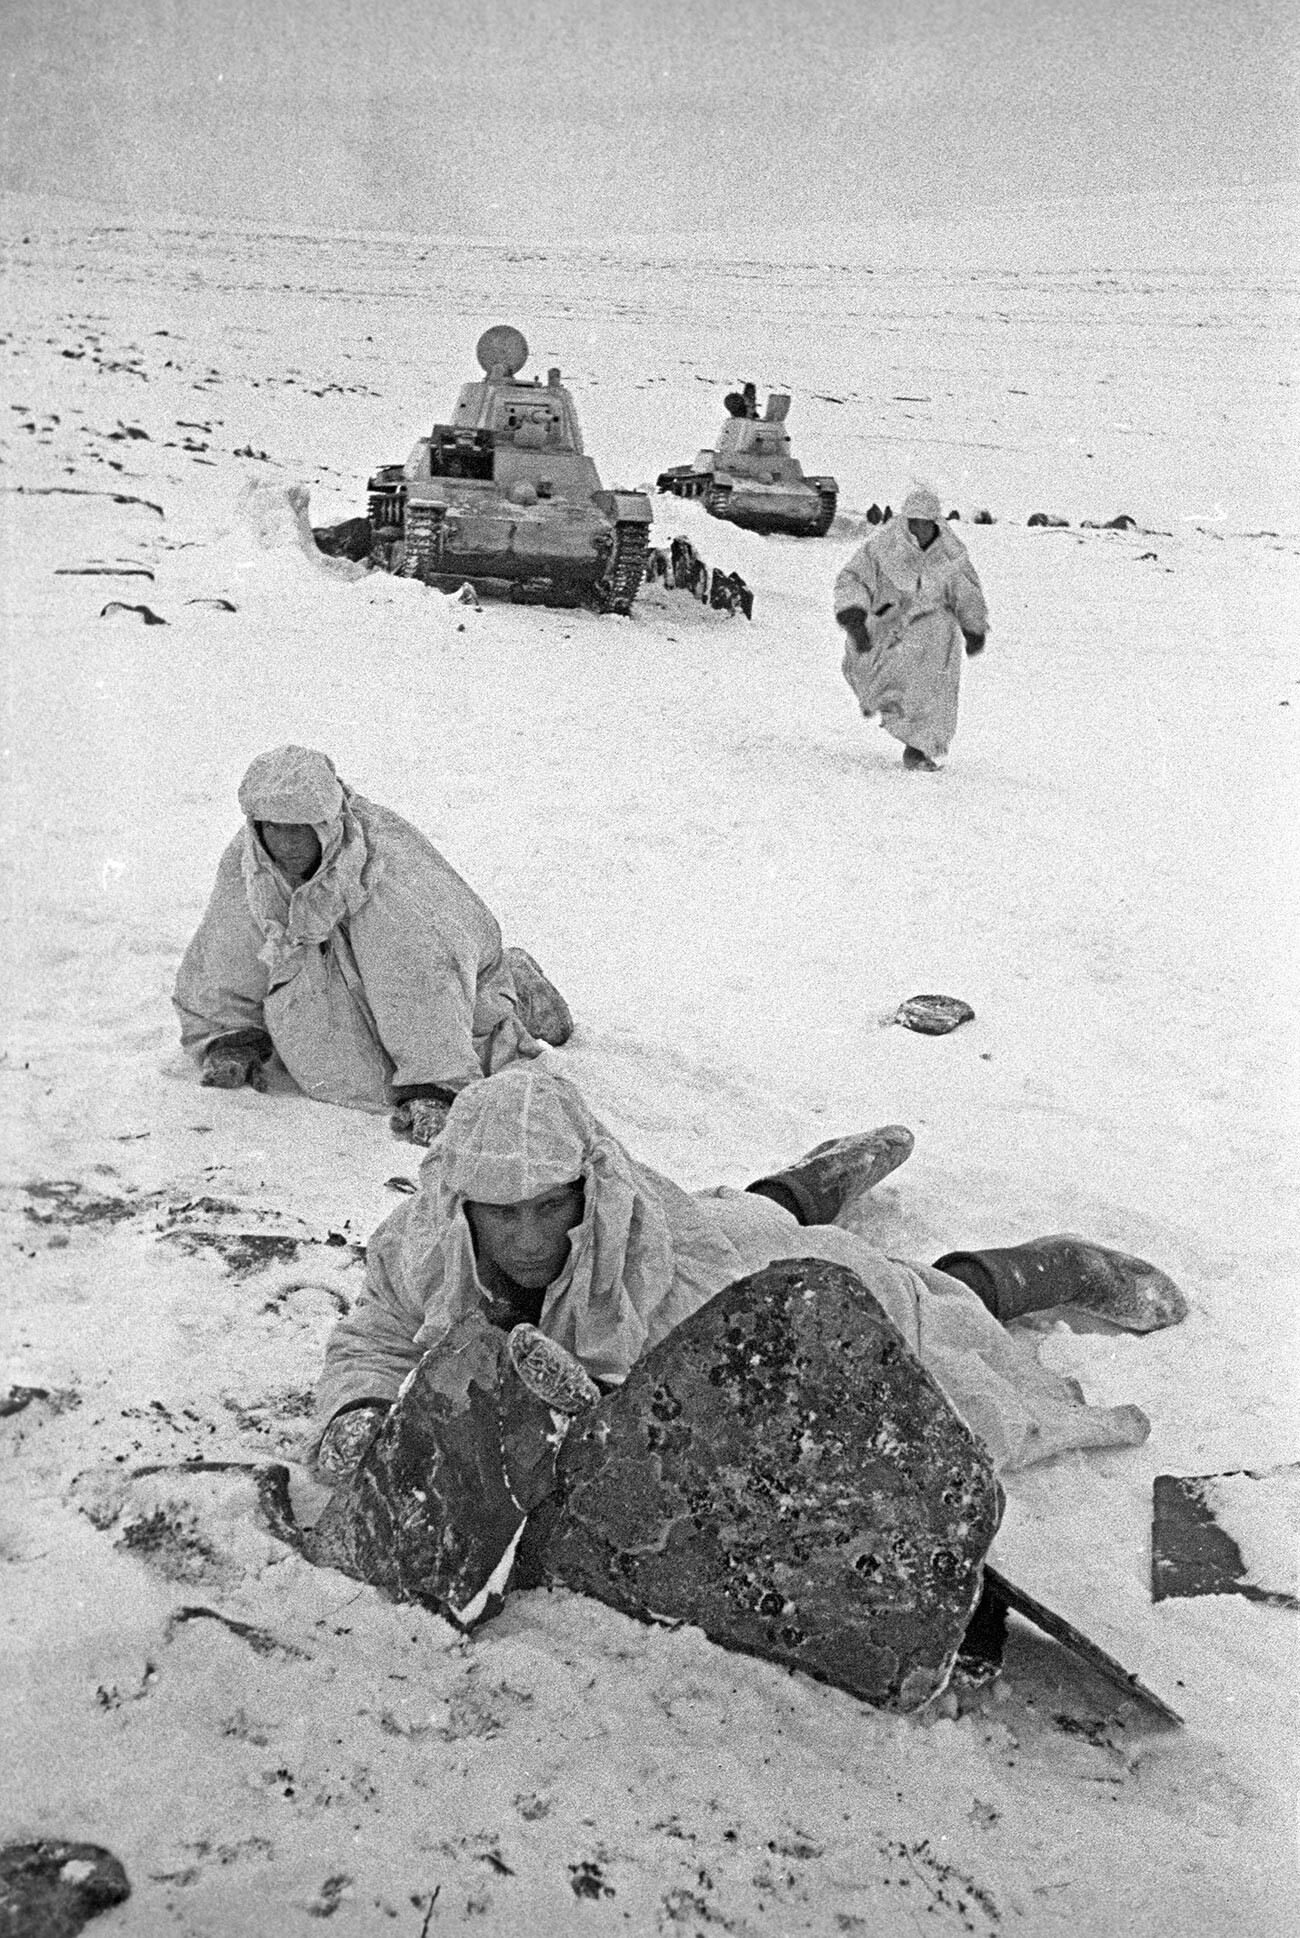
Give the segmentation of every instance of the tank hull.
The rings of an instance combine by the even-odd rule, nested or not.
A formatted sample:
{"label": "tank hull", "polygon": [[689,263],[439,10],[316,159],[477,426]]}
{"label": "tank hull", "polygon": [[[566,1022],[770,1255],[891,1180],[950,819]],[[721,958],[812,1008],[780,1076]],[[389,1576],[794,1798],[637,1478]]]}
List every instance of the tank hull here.
{"label": "tank hull", "polygon": [[657,488],[682,497],[698,499],[710,515],[756,533],[819,537],[826,534],[835,516],[837,494],[834,480],[809,480],[796,485],[771,485],[683,467],[660,475]]}
{"label": "tank hull", "polygon": [[440,488],[440,481],[405,480],[400,486],[382,474],[371,480],[372,556],[376,563],[444,591],[453,591],[469,580],[480,594],[522,602],[628,613],[644,570],[651,519],[649,501],[639,493],[598,492],[585,505],[551,501],[528,505],[509,500],[492,485]]}

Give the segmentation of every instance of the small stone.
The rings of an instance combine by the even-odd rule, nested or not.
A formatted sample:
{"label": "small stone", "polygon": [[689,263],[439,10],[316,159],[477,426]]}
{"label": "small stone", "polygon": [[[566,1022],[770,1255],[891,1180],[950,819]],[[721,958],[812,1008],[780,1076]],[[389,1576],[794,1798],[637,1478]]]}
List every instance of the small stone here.
{"label": "small stone", "polygon": [[946,1034],[975,1017],[974,1009],[962,999],[938,994],[922,994],[907,999],[894,1014],[894,1021],[917,1032],[932,1035]]}

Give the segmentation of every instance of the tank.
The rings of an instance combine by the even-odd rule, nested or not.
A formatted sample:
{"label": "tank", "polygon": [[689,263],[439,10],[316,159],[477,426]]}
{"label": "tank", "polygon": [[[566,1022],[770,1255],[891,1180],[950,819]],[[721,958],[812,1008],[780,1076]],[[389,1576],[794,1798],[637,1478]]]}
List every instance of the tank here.
{"label": "tank", "polygon": [[520,330],[497,324],[483,333],[476,348],[483,379],[463,385],[450,422],[435,424],[402,465],[383,465],[368,482],[371,559],[395,572],[450,591],[469,580],[480,593],[546,605],[588,605],[605,612],[628,614],[643,575],[652,513],[645,493],[604,489],[594,463],[585,453],[573,400],[554,368],[543,381],[520,379],[529,348]]}
{"label": "tank", "polygon": [[771,393],[761,419],[752,400],[752,386],[746,386],[746,394],[728,398],[728,415],[714,448],[700,451],[693,465],[673,467],[658,476],[657,489],[701,501],[709,514],[755,532],[825,536],[835,515],[838,487],[833,476],[805,476],[799,461],[792,455],[785,425],[790,396]]}

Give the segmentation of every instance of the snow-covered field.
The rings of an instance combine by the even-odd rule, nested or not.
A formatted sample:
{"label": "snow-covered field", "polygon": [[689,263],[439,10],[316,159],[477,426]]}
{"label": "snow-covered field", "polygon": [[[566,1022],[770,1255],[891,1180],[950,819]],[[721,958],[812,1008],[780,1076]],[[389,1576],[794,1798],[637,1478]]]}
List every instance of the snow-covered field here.
{"label": "snow-covered field", "polygon": [[[1250,271],[911,269],[360,240],[20,225],[10,212],[0,341],[7,892],[1,1087],[9,1302],[0,1384],[45,1392],[4,1419],[2,1841],[50,1834],[105,1843],[126,1863],[133,1899],[94,1926],[106,1933],[430,1932],[1260,1934],[1294,1930],[1295,1616],[1231,1596],[1150,1603],[1151,1480],[1295,1461],[1295,739],[1300,539],[1295,290]],[[326,1333],[413,1153],[378,1120],[280,1095],[203,1091],[177,1048],[169,985],[238,815],[234,788],[252,754],[287,739],[328,749],[349,781],[423,826],[559,982],[579,1021],[561,1062],[636,1153],[690,1185],[743,1181],[829,1134],[896,1120],[916,1131],[916,1155],[878,1194],[868,1232],[902,1257],[1073,1229],[1155,1259],[1189,1294],[1188,1322],[1158,1337],[1051,1330],[1043,1352],[1099,1403],[1138,1402],[1154,1422],[1144,1449],[1056,1462],[1015,1490],[1005,1551],[1149,1681],[1188,1718],[1169,1731],[1018,1625],[998,1695],[974,1713],[898,1722],[830,1689],[560,1592],[520,1595],[473,1640],[293,1556],[262,1530],[246,1474],[125,1476],[159,1461],[292,1457]],[[538,370],[560,363],[605,484],[640,485],[708,443],[735,381],[789,389],[796,453],[840,478],[842,522],[825,541],[760,540],[656,498],[658,540],[680,532],[756,588],[752,625],[655,590],[625,619],[464,604],[308,557],[275,493],[306,482],[315,524],[361,512],[367,473],[447,412],[487,322],[521,324]],[[828,590],[864,509],[922,478],[958,509],[995,618],[944,774],[909,775],[843,685]],[[886,1025],[897,1002],[924,989],[968,998],[977,1021],[941,1040]],[[284,1256],[249,1271],[231,1232],[282,1233]],[[1068,517],[1070,530],[1028,530],[1032,510]],[[1139,530],[1080,530],[1125,511]]]}

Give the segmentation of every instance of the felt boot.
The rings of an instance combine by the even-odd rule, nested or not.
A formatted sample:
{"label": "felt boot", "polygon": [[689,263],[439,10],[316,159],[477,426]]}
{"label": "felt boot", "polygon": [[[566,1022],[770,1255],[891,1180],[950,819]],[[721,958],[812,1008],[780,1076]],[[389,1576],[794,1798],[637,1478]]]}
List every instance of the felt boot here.
{"label": "felt boot", "polygon": [[788,1168],[748,1185],[748,1191],[771,1198],[795,1215],[803,1226],[830,1224],[847,1203],[873,1187],[905,1161],[915,1145],[912,1133],[901,1125],[891,1125],[824,1142]]}
{"label": "felt boot", "polygon": [[934,1265],[971,1288],[996,1319],[1005,1324],[1034,1312],[1065,1306],[1081,1307],[1119,1327],[1136,1332],[1150,1332],[1179,1322],[1187,1315],[1187,1300],[1171,1279],[1148,1262],[1069,1234],[1054,1234],[1015,1246],[948,1253]]}
{"label": "felt boot", "polygon": [[551,1047],[560,1047],[571,1037],[574,1026],[571,1011],[562,996],[533,957],[521,947],[511,945],[502,952],[514,981],[520,1019],[530,1033]]}
{"label": "felt boot", "polygon": [[921,750],[910,745],[905,745],[901,762],[905,769],[929,772],[938,771],[938,764]]}

